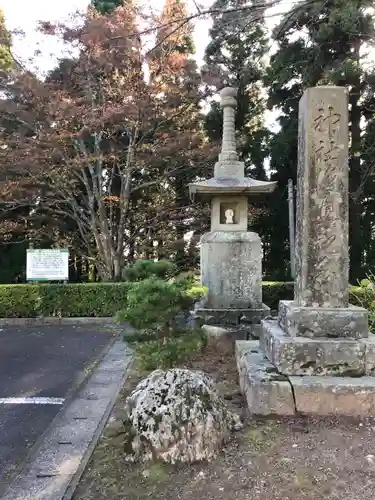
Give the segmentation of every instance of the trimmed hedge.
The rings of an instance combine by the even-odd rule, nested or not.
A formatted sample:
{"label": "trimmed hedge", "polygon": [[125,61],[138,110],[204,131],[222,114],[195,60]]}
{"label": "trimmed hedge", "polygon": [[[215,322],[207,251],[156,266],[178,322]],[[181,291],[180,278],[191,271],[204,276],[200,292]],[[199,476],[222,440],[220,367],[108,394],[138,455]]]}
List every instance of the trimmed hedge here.
{"label": "trimmed hedge", "polygon": [[349,292],[349,300],[351,304],[366,308],[370,310],[374,310],[375,291],[369,288],[365,288],[357,286],[351,286]]}
{"label": "trimmed hedge", "polygon": [[273,310],[278,310],[278,304],[280,300],[293,300],[294,292],[294,282],[263,282],[262,286],[263,302]]}
{"label": "trimmed hedge", "polygon": [[[20,317],[29,318],[41,316],[48,317],[113,317],[126,306],[127,294],[129,285],[126,281],[121,283],[54,284],[38,284],[0,285],[0,318],[15,318]],[[293,299],[294,287],[293,282],[263,282],[263,301],[274,310],[278,308],[278,301]],[[374,308],[375,294],[367,289],[358,287],[350,287],[350,302],[355,305],[359,305],[368,308]]]}
{"label": "trimmed hedge", "polygon": [[[263,302],[269,306],[273,310],[277,310],[279,301],[282,300],[293,300],[294,292],[294,282],[263,282]],[[375,292],[370,289],[357,286],[350,286],[349,293],[349,300],[352,305],[355,305],[369,309],[374,309]]]}
{"label": "trimmed hedge", "polygon": [[48,317],[109,317],[113,316],[126,305],[128,283],[86,283],[84,284],[42,284],[0,285],[0,318],[24,317],[29,318],[41,316]]}

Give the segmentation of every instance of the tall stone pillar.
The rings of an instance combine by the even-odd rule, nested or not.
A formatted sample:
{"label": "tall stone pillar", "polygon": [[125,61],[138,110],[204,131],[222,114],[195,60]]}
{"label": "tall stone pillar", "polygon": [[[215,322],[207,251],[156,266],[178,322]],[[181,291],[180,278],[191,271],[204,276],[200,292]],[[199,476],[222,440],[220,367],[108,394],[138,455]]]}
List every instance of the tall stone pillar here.
{"label": "tall stone pillar", "polygon": [[344,87],[318,87],[309,89],[304,93],[299,106],[299,142],[297,202],[295,301],[297,305],[312,307],[334,307],[348,307],[349,270],[348,235],[348,111],[347,92]]}
{"label": "tall stone pillar", "polygon": [[367,310],[348,305],[349,280],[348,225],[348,99],[346,87],[321,86],[307,89],[300,101],[299,112],[296,229],[296,272],[294,301],[281,301],[279,305],[279,322],[286,332],[293,336],[318,337],[345,337],[359,338],[368,336]]}

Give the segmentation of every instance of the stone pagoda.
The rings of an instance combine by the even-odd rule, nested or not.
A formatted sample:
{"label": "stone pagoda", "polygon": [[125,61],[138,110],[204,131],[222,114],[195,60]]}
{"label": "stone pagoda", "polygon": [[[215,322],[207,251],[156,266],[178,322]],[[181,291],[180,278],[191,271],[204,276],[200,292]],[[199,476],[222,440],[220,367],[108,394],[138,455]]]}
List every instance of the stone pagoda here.
{"label": "stone pagoda", "polygon": [[299,104],[299,119],[296,230],[296,275],[293,301],[280,301],[278,318],[262,320],[259,342],[238,342],[236,348],[241,387],[247,398],[250,412],[260,414],[275,414],[314,413],[322,415],[337,414],[360,416],[375,416],[375,336],[368,330],[368,310],[349,304],[348,199],[348,95],[345,87],[322,86],[306,90]]}
{"label": "stone pagoda", "polygon": [[239,160],[236,150],[235,129],[235,115],[237,90],[233,88],[225,88],[220,93],[221,105],[223,112],[223,129],[222,148],[218,161],[215,165],[213,178],[189,185],[190,195],[193,200],[211,202],[211,231],[201,237],[201,283],[208,287],[208,295],[203,304],[196,309],[195,314],[204,324],[211,325],[234,325],[259,323],[261,318],[269,315],[269,308],[262,303],[262,246],[258,234],[248,231],[248,196],[272,192],[276,186],[275,182],[258,181],[244,176],[244,163]]}

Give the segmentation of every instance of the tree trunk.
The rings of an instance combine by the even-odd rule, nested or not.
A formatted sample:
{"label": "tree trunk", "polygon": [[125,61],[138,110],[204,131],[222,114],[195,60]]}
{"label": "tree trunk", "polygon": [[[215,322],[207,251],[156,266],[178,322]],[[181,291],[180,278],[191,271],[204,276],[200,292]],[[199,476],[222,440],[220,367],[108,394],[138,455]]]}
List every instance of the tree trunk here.
{"label": "tree trunk", "polygon": [[77,282],[82,282],[83,274],[83,270],[82,265],[83,257],[80,255],[79,254],[76,258],[76,270]]}
{"label": "tree trunk", "polygon": [[92,280],[93,282],[97,282],[98,278],[98,271],[97,266],[93,264],[92,267]]}
{"label": "tree trunk", "polygon": [[185,259],[186,259],[184,240],[184,236],[187,229],[183,224],[184,217],[182,215],[183,210],[189,203],[189,197],[186,176],[182,174],[177,176],[175,180],[175,201],[178,211],[177,222],[175,231],[177,247],[175,257],[175,262],[179,269],[184,270],[186,265]]}
{"label": "tree trunk", "polygon": [[113,274],[114,281],[121,281],[122,274],[123,260],[121,255],[117,255],[114,259]]}

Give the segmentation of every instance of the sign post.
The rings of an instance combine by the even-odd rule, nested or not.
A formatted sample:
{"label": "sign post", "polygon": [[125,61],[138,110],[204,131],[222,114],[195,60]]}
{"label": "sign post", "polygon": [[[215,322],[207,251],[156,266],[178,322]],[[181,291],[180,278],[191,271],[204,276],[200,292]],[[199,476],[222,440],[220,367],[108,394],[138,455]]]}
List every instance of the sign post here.
{"label": "sign post", "polygon": [[68,281],[69,277],[69,253],[68,249],[27,249],[26,277],[27,281]]}

